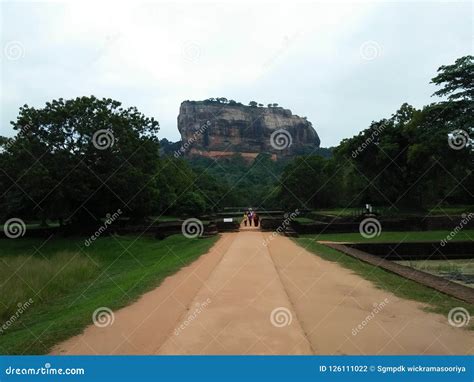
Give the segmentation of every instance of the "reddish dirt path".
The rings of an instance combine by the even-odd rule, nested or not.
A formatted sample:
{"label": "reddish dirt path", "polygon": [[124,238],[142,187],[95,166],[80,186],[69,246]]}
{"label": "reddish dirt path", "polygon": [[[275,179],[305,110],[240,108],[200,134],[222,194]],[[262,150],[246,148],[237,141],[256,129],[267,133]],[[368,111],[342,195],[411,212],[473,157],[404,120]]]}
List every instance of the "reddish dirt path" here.
{"label": "reddish dirt path", "polygon": [[[135,303],[116,312],[114,324],[103,329],[90,325],[82,334],[54,347],[52,354],[465,354],[472,353],[474,345],[474,333],[463,329],[450,327],[445,316],[424,312],[421,304],[398,298],[334,263],[323,260],[300,247],[286,237],[275,237],[251,228],[238,233],[224,234],[211,251],[166,280],[156,289],[144,295]],[[354,335],[353,330],[360,324],[363,328]]]}

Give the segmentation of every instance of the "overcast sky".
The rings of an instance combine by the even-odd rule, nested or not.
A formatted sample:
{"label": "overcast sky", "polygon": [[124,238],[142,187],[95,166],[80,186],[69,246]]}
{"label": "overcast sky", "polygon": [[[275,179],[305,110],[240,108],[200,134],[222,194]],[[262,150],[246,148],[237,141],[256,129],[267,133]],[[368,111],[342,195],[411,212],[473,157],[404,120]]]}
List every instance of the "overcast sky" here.
{"label": "overcast sky", "polygon": [[211,97],[224,97],[247,103],[252,100],[266,104],[275,102],[301,116],[307,116],[320,136],[322,147],[332,146],[368,127],[371,121],[389,116],[404,102],[420,107],[437,99],[430,97],[436,88],[428,83],[440,65],[452,63],[458,57],[472,53],[473,21],[472,3],[386,1],[380,2],[238,1],[175,1],[169,2],[98,2],[77,1],[73,2],[1,2],[1,40],[2,46],[0,135],[10,136],[14,133],[8,121],[15,120],[19,106],[26,104],[39,108],[51,99],[91,95],[114,98],[127,106],[137,106],[145,115],[155,117],[161,124],[160,138],[179,139],[176,123],[180,103],[185,99],[200,100]]}

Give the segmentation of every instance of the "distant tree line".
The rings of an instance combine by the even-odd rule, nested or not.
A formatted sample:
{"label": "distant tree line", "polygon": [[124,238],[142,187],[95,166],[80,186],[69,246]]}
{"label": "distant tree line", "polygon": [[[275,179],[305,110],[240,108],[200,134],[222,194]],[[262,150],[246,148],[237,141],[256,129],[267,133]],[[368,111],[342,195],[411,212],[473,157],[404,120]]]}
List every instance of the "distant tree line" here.
{"label": "distant tree line", "polygon": [[[218,97],[214,98],[213,97],[206,99],[203,101],[191,101],[189,100],[185,102],[195,103],[214,104],[226,104],[232,106],[246,106],[242,103],[234,100],[228,100],[227,98],[223,97]],[[256,102],[257,101],[250,101],[247,106],[254,107],[264,107],[264,104]],[[276,103],[271,103],[267,104],[268,109],[269,108],[276,108],[280,106]]]}
{"label": "distant tree line", "polygon": [[407,208],[422,209],[432,205],[463,204],[472,204],[474,200],[473,149],[474,127],[474,64],[472,55],[457,59],[454,64],[440,67],[432,82],[442,88],[433,94],[447,99],[417,109],[405,103],[389,118],[373,122],[369,127],[352,138],[343,140],[339,146],[335,148],[333,157],[328,159],[315,156],[297,158],[285,168],[280,183],[279,198],[286,208],[304,205],[310,208],[360,206],[369,203],[403,209]]}
{"label": "distant tree line", "polygon": [[120,103],[111,99],[101,99],[91,96],[67,100],[61,99],[48,102],[44,108],[39,109],[25,105],[21,108],[17,119],[13,124],[17,134],[12,138],[0,137],[0,217],[5,218],[13,216],[27,219],[56,220],[62,224],[94,221],[119,209],[131,219],[138,220],[150,215],[163,214],[176,214],[195,215],[218,208],[214,194],[221,192],[221,184],[209,175],[197,175],[184,159],[160,156],[158,137],[159,123],[152,118],[147,118],[135,108],[123,108]]}
{"label": "distant tree line", "polygon": [[[434,95],[446,98],[419,109],[404,103],[391,117],[374,122],[356,136],[342,141],[339,146],[329,149],[321,148],[292,159],[273,161],[269,154],[261,153],[251,164],[236,153],[234,157],[217,161],[207,158],[175,158],[172,154],[182,143],[158,139],[159,123],[141,114],[135,107],[125,108],[118,101],[90,96],[68,100],[60,99],[49,102],[42,108],[22,106],[16,121],[12,123],[17,134],[12,138],[0,137],[0,218],[17,217],[28,219],[57,220],[63,225],[95,221],[120,209],[126,217],[137,221],[157,214],[198,215],[217,210],[225,206],[249,206],[275,208],[315,208],[360,206],[369,203],[397,208],[420,208],[440,204],[472,204],[474,199],[473,146],[474,65],[472,55],[457,59],[454,64],[440,67],[432,82],[441,87]],[[204,102],[235,103],[221,97]]]}

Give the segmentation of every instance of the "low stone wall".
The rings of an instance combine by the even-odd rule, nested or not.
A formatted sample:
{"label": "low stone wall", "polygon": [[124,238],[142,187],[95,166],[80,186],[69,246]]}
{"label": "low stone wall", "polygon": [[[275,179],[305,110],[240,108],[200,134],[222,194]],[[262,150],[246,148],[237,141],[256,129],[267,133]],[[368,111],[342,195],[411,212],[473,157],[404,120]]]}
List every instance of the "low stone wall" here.
{"label": "low stone wall", "polygon": [[445,259],[474,259],[474,242],[470,241],[464,241],[460,242],[449,242],[444,246],[439,242],[418,242],[396,243],[362,243],[346,244],[346,246],[357,249],[388,260],[423,260],[428,259],[432,260]]}
{"label": "low stone wall", "polygon": [[[421,217],[391,218],[377,217],[381,224],[383,231],[406,231],[453,230],[462,222],[464,216],[439,216]],[[345,217],[343,218],[334,218],[330,220],[304,224],[297,221],[291,221],[292,228],[299,234],[346,233],[359,232],[359,225],[362,218],[357,219]],[[474,228],[474,219],[472,219],[463,225],[464,230]]]}

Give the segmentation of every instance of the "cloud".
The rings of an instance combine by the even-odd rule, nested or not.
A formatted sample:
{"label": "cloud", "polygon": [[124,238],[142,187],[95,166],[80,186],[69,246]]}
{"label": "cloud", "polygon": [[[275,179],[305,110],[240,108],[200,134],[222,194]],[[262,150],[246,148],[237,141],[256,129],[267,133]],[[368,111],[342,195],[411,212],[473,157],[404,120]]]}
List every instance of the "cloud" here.
{"label": "cloud", "polygon": [[[180,101],[220,96],[245,102],[254,100],[264,103],[276,102],[313,121],[324,146],[333,145],[367,127],[372,120],[389,116],[406,100],[418,106],[428,103],[433,89],[429,82],[438,67],[470,52],[470,3],[364,3],[288,1],[274,2],[183,2],[90,2],[2,3],[2,49],[10,41],[19,41],[24,49],[23,58],[13,61],[2,57],[1,78],[2,82],[0,135],[12,135],[13,131],[7,122],[14,119],[20,106],[26,103],[39,107],[53,98],[66,98],[90,94],[117,99],[127,106],[136,106],[147,115],[158,119],[162,127],[160,136],[175,140],[179,138],[176,121]],[[379,48],[374,59],[368,60],[361,57],[361,45],[374,41]]]}

